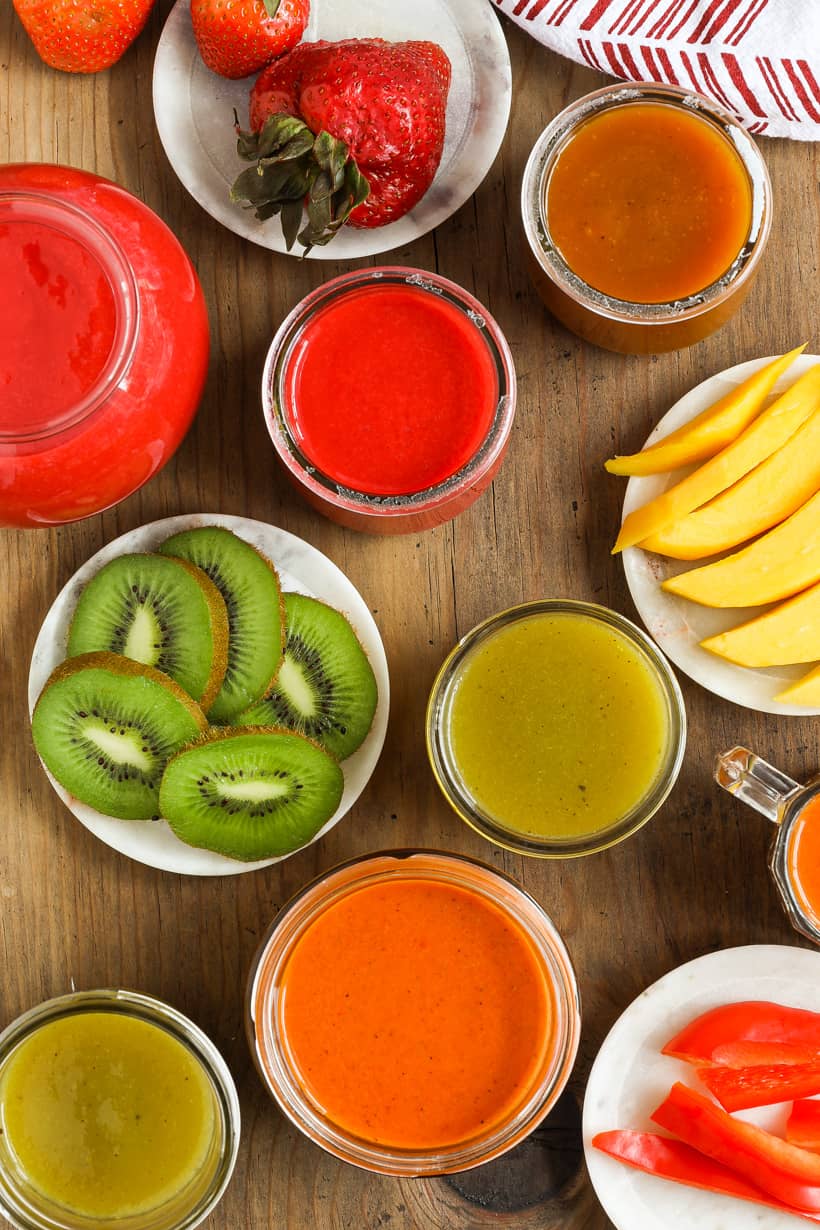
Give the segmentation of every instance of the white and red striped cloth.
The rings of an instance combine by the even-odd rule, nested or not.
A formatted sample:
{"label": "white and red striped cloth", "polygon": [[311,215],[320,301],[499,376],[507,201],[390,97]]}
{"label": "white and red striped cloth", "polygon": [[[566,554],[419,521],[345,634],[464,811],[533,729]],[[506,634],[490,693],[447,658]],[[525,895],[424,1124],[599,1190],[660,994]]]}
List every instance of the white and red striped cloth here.
{"label": "white and red striped cloth", "polygon": [[554,51],[623,79],[661,81],[690,88],[723,104],[753,133],[820,141],[820,0],[489,0],[493,5]]}

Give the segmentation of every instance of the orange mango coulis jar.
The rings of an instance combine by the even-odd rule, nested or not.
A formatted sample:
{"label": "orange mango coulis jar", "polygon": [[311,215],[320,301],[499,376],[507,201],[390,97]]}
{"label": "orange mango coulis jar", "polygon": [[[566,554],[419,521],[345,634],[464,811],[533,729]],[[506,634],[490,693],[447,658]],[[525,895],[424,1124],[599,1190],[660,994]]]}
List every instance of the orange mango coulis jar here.
{"label": "orange mango coulis jar", "polygon": [[603,347],[628,352],[655,352],[689,345],[717,329],[738,307],[750,287],[769,231],[770,189],[765,167],[754,143],[732,117],[702,97],[668,86],[639,85],[605,89],[575,102],[554,120],[536,144],[525,174],[522,205],[537,287],[548,308],[573,331]]}

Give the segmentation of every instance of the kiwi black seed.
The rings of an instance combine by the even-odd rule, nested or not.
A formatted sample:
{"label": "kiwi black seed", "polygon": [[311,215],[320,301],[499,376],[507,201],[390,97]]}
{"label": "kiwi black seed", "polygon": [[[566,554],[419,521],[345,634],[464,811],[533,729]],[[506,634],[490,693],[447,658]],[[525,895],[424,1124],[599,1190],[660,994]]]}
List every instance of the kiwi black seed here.
{"label": "kiwi black seed", "polygon": [[343,789],[343,774],[338,762],[317,744],[293,732],[275,728],[234,728],[212,731],[168,761],[160,789],[160,811],[178,837],[185,842],[246,862],[289,854],[309,842],[338,809]]}
{"label": "kiwi black seed", "polygon": [[125,819],[148,819],[159,815],[159,784],[168,759],[185,744],[194,741],[208,725],[203,711],[174,681],[158,671],[115,653],[88,653],[67,660],[52,673],[37,702],[32,719],[32,732],[37,753],[57,781],[71,794],[100,813]]}
{"label": "kiwi black seed", "polygon": [[275,725],[295,730],[320,743],[339,760],[346,758],[360,746],[370,729],[378,700],[377,684],[371,665],[350,623],[339,611],[313,598],[289,592],[285,597],[286,635],[284,660],[273,685],[263,700],[243,712],[236,720],[242,725]]}
{"label": "kiwi black seed", "polygon": [[205,573],[186,561],[155,554],[130,554],[114,558],[96,574],[81,592],[71,623],[68,642],[68,656],[108,650],[154,667],[173,679],[207,711],[222,686],[227,664],[228,622],[226,606],[217,588]]}
{"label": "kiwi black seed", "polygon": [[163,543],[159,549],[163,554],[186,560],[206,573],[220,592],[226,605],[229,629],[227,667],[220,691],[207,711],[209,719],[218,723],[231,723],[239,713],[264,695],[269,688],[281,664],[284,641],[284,610],[278,578],[273,566],[251,545],[224,528],[208,526],[179,533]]}

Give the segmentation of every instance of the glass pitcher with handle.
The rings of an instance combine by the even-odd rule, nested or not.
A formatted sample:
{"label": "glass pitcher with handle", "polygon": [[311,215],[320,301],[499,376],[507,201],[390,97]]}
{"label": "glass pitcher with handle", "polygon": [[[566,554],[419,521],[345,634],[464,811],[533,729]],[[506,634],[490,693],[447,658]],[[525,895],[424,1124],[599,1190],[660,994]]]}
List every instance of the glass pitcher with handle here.
{"label": "glass pitcher with handle", "polygon": [[778,827],[770,849],[769,867],[784,908],[795,930],[820,946],[820,774],[803,786],[746,748],[736,747],[717,756],[715,778],[721,787],[758,811]]}

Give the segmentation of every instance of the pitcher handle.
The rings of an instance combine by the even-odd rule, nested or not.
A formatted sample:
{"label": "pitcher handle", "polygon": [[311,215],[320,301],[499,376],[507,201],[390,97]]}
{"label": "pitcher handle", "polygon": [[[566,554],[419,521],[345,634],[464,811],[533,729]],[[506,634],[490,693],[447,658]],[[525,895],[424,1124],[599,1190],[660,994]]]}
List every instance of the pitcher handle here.
{"label": "pitcher handle", "polygon": [[804,787],[745,747],[736,747],[719,755],[716,760],[715,779],[721,787],[755,809],[773,823],[780,824],[785,804]]}

